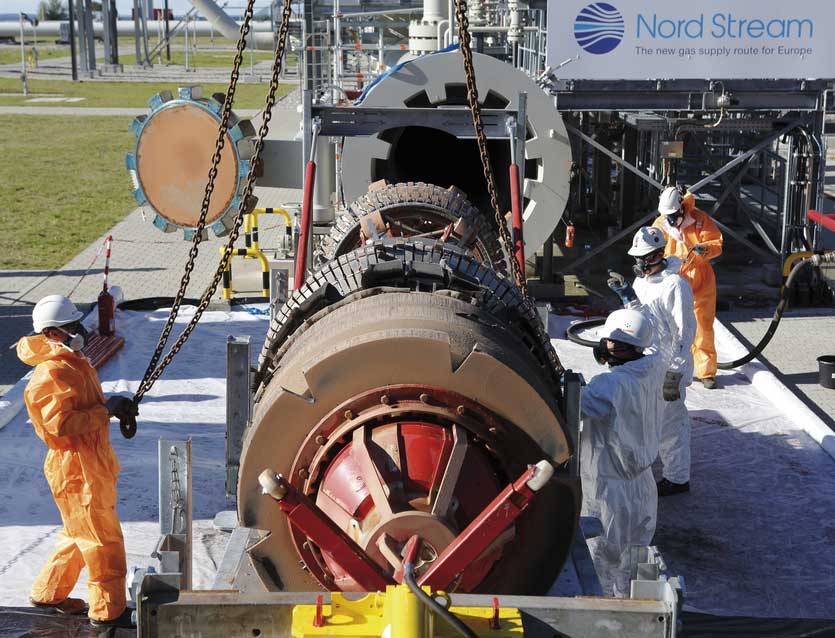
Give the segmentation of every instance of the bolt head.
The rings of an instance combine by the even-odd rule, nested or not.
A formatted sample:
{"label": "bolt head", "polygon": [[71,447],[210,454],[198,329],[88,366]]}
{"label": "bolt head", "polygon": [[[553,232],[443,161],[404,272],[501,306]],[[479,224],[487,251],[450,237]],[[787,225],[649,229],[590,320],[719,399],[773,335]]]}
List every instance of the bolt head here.
{"label": "bolt head", "polygon": [[380,401],[381,403],[386,405],[390,404],[390,397],[385,394],[380,397]]}
{"label": "bolt head", "polygon": [[460,405],[456,407],[456,412],[459,416],[463,416],[466,412],[466,408],[462,405]]}
{"label": "bolt head", "polygon": [[425,393],[421,393],[419,398],[421,402],[426,403],[430,402],[429,401],[429,395]]}

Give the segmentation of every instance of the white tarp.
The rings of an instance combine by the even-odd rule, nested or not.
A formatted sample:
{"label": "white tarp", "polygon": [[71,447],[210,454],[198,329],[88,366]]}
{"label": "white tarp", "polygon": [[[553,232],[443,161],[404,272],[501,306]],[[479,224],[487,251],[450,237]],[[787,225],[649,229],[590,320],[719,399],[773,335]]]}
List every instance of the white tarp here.
{"label": "white tarp", "polygon": [[[835,523],[829,522],[835,507],[835,465],[830,457],[741,373],[724,373],[720,378],[722,389],[710,392],[696,386],[688,392],[687,403],[693,422],[693,474],[691,494],[662,499],[659,505],[659,525],[655,538],[673,575],[685,575],[688,606],[715,613],[818,618],[830,616],[835,584],[830,565],[835,564]],[[133,440],[123,440],[114,422],[111,437],[123,468],[119,480],[119,515],[123,526],[129,566],[148,566],[158,537],[157,438],[193,438],[194,546],[194,587],[209,588],[229,535],[212,529],[211,520],[216,512],[233,507],[224,497],[225,344],[227,335],[251,335],[255,357],[268,327],[264,317],[238,312],[207,312],[185,348],[141,405],[138,434]],[[40,468],[46,450],[21,411],[0,434],[0,606],[25,605],[32,581],[51,551],[61,521]],[[168,312],[163,310],[150,313],[120,312],[118,329],[128,339],[124,348],[99,373],[106,392],[135,390]],[[564,364],[590,377],[603,370],[593,360],[590,350],[561,338],[568,320],[552,316],[551,336]],[[73,595],[86,597],[84,572]],[[188,307],[179,325],[194,311]]]}
{"label": "white tarp", "polygon": [[794,78],[835,78],[835,40],[829,36],[835,20],[835,2],[820,0],[786,2],[782,0],[702,0],[695,2],[680,0],[548,0],[547,64],[552,66],[573,59],[554,73],[559,79],[660,79],[683,78],[723,79]]}
{"label": "white tarp", "polygon": [[[804,414],[791,410],[800,401],[791,394],[794,403],[785,404],[787,391],[771,373],[757,369],[753,383],[742,371],[719,371],[719,390],[706,390],[697,381],[688,389],[686,400],[692,426],[692,456],[691,493],[659,499],[657,528],[653,543],[659,547],[671,575],[685,576],[687,608],[717,614],[796,618],[831,618],[835,587],[832,566],[835,562],[835,527],[831,514],[835,509],[835,461],[804,430]],[[587,381],[604,370],[592,357],[591,349],[563,339],[569,319],[552,317],[551,336],[563,365],[583,374]],[[720,361],[732,360],[739,352],[728,332],[716,343]],[[778,385],[785,393],[774,393]]]}
{"label": "white tarp", "polygon": [[[194,586],[209,588],[229,535],[215,530],[210,523],[217,512],[235,507],[224,495],[225,395],[226,340],[229,335],[252,336],[253,357],[257,356],[267,330],[266,317],[239,312],[207,312],[181,352],[141,404],[137,435],[129,441],[122,437],[114,420],[110,436],[123,469],[119,477],[117,510],[122,523],[128,558],[128,567],[154,564],[150,556],[159,537],[158,514],[157,439],[193,439]],[[35,434],[23,409],[0,433],[0,605],[27,605],[29,588],[53,547],[61,520],[41,470],[46,448]],[[116,330],[127,338],[124,348],[99,371],[105,393],[122,392],[133,394],[144,371],[168,313],[167,309],[154,312],[118,312]],[[73,594],[86,599],[86,570]],[[193,307],[185,307],[177,324],[180,329],[193,313]]]}

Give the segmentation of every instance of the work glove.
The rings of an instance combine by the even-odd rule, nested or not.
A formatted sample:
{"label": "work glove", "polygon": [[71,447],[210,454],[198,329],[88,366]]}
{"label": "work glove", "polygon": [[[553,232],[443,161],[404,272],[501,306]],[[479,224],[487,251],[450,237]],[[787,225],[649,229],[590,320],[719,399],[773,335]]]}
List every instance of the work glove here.
{"label": "work glove", "polygon": [[663,399],[668,402],[672,402],[680,399],[680,384],[683,374],[671,371],[667,371],[664,380],[662,390]]}
{"label": "work glove", "polygon": [[691,249],[693,253],[700,256],[705,256],[708,252],[708,247],[702,244],[696,244]]}
{"label": "work glove", "polygon": [[110,416],[114,416],[119,419],[120,426],[120,430],[125,438],[132,438],[136,432],[136,417],[138,414],[138,405],[126,397],[115,395],[107,398],[105,405]]}
{"label": "work glove", "polygon": [[623,276],[618,273],[613,271],[609,271],[609,278],[607,281],[607,285],[620,299],[624,308],[637,308],[640,304],[636,294],[631,285],[625,280]]}
{"label": "work glove", "polygon": [[105,407],[107,408],[109,416],[114,416],[120,419],[122,415],[128,414],[135,407],[132,401],[127,397],[116,395],[112,395],[107,398],[105,402]]}

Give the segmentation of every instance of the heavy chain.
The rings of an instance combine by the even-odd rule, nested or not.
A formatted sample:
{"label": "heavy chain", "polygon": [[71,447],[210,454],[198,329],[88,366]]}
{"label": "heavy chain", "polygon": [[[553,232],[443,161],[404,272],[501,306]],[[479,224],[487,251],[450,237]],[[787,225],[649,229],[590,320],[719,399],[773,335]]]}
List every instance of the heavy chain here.
{"label": "heavy chain", "polygon": [[466,0],[455,0],[455,9],[459,40],[459,47],[463,57],[468,102],[472,117],[484,176],[486,181],[498,231],[509,261],[513,277],[526,298],[527,288],[524,276],[515,257],[513,247],[513,241],[507,226],[506,220],[500,209],[494,175],[492,171],[480,109],[471,47]]}
{"label": "heavy chain", "polygon": [[179,475],[178,458],[178,451],[176,446],[171,446],[169,454],[170,471],[171,475],[170,480],[171,517],[172,515],[170,530],[171,534],[185,533],[187,523],[185,507]]}
{"label": "heavy chain", "polygon": [[182,281],[167,322],[147,370],[134,397],[134,402],[138,403],[170,363],[185,343],[211,301],[231,258],[245,214],[253,207],[252,194],[264,141],[269,130],[269,124],[276,98],[287,39],[291,14],[291,0],[284,0],[282,15],[269,89],[266,99],[261,124],[255,141],[249,170],[232,229],[217,269],[209,285],[203,294],[192,318],[162,360],[158,363],[167,341],[186,291],[204,228],[221,154],[225,140],[234,95],[253,12],[254,0],[248,0],[227,93],[224,103],[218,136],[200,216]]}

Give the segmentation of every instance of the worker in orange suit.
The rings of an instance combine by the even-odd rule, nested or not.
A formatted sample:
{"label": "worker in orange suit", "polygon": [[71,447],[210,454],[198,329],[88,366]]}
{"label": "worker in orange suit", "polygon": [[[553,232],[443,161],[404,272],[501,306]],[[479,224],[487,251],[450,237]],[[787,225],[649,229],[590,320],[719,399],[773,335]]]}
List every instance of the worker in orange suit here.
{"label": "worker in orange suit", "polygon": [[80,321],[82,315],[70,300],[60,295],[51,295],[36,303],[33,313],[34,336],[23,337],[17,344],[18,357],[25,363],[36,367],[24,393],[28,413],[37,434],[49,448],[44,464],[44,471],[63,522],[55,550],[33,584],[29,600],[36,606],[52,607],[62,613],[84,613],[85,601],[69,597],[83,568],[88,570],[89,617],[92,624],[107,626],[130,626],[130,610],[126,609],[126,561],[123,537],[116,511],[117,479],[120,466],[109,439],[110,418],[135,414],[133,403],[125,397],[113,396],[105,399],[96,371],[81,352],[87,335]]}
{"label": "worker in orange suit", "polygon": [[692,348],[695,375],[707,389],[716,389],[717,357],[715,347],[713,326],[715,317],[717,292],[715,275],[710,261],[722,254],[723,236],[709,215],[695,207],[695,196],[691,193],[683,194],[677,187],[668,187],[661,193],[658,209],[660,215],[652,225],[663,231],[667,239],[665,256],[675,255],[684,262],[679,274],[690,283],[693,293],[697,328]]}

